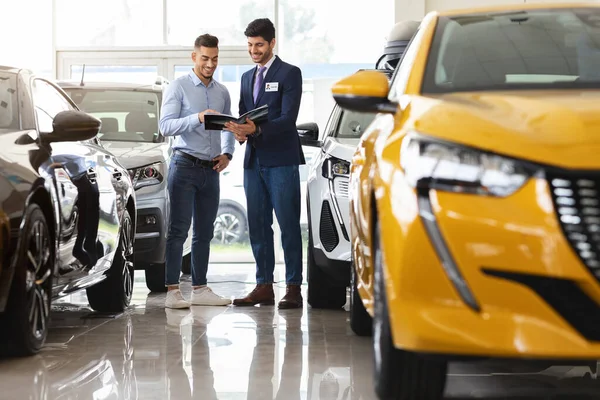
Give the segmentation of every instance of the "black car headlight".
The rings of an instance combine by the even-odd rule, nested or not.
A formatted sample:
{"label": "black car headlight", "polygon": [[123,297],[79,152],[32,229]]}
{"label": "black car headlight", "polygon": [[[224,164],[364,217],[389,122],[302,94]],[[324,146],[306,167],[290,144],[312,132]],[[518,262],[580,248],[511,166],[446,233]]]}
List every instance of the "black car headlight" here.
{"label": "black car headlight", "polygon": [[350,172],[350,162],[334,157],[329,157],[324,161],[322,169],[322,173],[323,177],[333,180],[337,176],[348,177]]}
{"label": "black car headlight", "polygon": [[404,140],[401,151],[401,164],[407,180],[412,187],[425,187],[445,191],[502,197],[511,195],[521,188],[534,173],[534,169],[520,161],[481,151],[461,145],[429,138],[417,135],[411,135]]}
{"label": "black car headlight", "polygon": [[128,170],[133,183],[134,189],[137,190],[144,187],[150,186],[157,185],[163,182],[164,178],[164,171],[165,165],[163,162]]}

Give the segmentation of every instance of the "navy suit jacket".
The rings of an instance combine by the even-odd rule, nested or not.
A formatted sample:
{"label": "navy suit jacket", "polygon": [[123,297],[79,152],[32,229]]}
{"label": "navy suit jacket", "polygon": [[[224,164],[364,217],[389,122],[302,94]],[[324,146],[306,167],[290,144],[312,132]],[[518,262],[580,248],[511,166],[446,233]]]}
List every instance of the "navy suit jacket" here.
{"label": "navy suit jacket", "polygon": [[[301,70],[297,67],[282,61],[279,57],[275,56],[275,59],[267,72],[255,104],[253,97],[253,91],[256,67],[242,74],[239,110],[239,116],[257,107],[267,104],[269,108],[268,117],[268,122],[260,124],[261,134],[255,137],[248,135],[244,164],[244,169],[249,167],[252,154],[255,151],[261,165],[270,167],[306,164],[296,126],[302,93],[302,77]],[[278,82],[278,90],[266,92],[265,88],[266,84]]]}

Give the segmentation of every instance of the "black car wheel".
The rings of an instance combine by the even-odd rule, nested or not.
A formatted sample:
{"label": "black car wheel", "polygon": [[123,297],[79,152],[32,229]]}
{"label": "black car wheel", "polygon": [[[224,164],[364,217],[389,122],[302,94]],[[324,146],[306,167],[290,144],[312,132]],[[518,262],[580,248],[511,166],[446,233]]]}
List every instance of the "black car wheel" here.
{"label": "black car wheel", "polygon": [[130,215],[126,209],[122,224],[118,248],[112,265],[105,280],[87,289],[88,300],[91,307],[95,310],[101,312],[122,312],[130,303],[133,291],[134,273],[134,227]]}
{"label": "black car wheel", "polygon": [[6,312],[2,317],[0,325],[2,326],[1,333],[0,354],[14,356],[25,356],[37,353],[44,343],[48,332],[49,318],[51,305],[52,277],[54,266],[54,247],[45,216],[38,204],[33,203],[27,207],[24,218],[25,222],[19,243],[15,273],[10,292]]}
{"label": "black car wheel", "polygon": [[380,246],[380,235],[378,226],[376,224],[373,234],[374,267],[375,271],[374,282],[374,305],[375,309],[373,323],[374,375],[375,390],[379,399],[390,399],[407,400],[412,399],[433,400],[442,399],[445,387],[447,368],[447,363],[442,361],[399,349],[393,345],[385,284],[383,274],[383,265],[382,252]]}
{"label": "black car wheel", "polygon": [[145,271],[146,285],[148,289],[152,292],[166,292],[167,288],[165,285],[165,263],[159,263],[146,266]]}
{"label": "black car wheel", "polygon": [[188,253],[188,254],[182,257],[182,263],[181,270],[182,274],[189,275],[191,274],[191,253]]}
{"label": "black car wheel", "polygon": [[357,279],[354,262],[353,262],[351,267],[350,304],[350,326],[354,333],[359,336],[370,336],[372,333],[372,324],[373,322],[371,317],[368,313],[363,303],[357,288]]}
{"label": "black car wheel", "polygon": [[346,286],[336,282],[319,267],[315,261],[313,243],[310,222],[309,227],[307,251],[307,266],[308,296],[307,301],[312,308],[321,309],[342,309],[346,303]]}

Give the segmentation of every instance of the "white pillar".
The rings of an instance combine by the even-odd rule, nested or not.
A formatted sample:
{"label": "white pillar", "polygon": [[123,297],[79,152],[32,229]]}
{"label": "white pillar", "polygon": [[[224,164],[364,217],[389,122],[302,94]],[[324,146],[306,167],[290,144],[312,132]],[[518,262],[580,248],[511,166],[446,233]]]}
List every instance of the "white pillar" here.
{"label": "white pillar", "polygon": [[395,0],[394,3],[395,22],[399,22],[409,20],[413,20],[420,21],[425,15],[427,11],[427,0]]}

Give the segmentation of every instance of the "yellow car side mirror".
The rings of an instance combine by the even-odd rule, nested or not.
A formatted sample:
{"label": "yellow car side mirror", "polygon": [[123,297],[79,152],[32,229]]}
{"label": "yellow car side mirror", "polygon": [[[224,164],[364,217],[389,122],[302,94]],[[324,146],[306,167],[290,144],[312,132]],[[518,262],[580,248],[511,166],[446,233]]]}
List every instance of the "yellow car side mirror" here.
{"label": "yellow car side mirror", "polygon": [[383,72],[375,71],[360,71],[339,81],[333,85],[332,92],[334,99],[339,106],[345,109],[362,112],[376,112],[395,113],[397,110],[397,104],[388,100],[389,85],[388,78]]}

